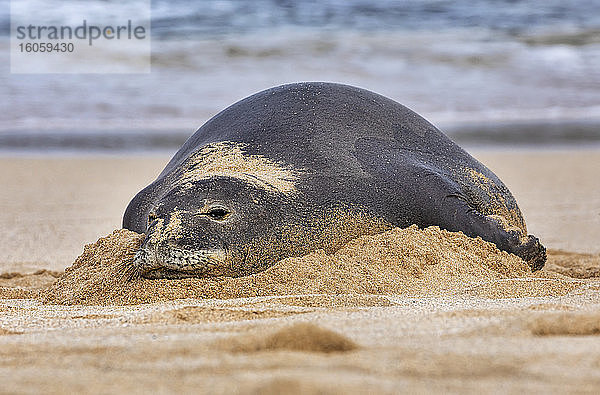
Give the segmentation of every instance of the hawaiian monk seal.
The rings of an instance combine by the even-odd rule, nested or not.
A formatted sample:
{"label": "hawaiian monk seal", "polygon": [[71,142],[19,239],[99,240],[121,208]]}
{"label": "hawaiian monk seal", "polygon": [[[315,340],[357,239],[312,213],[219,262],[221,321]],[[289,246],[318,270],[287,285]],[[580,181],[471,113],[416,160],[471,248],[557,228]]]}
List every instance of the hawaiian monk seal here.
{"label": "hawaiian monk seal", "polygon": [[282,258],[301,255],[317,249],[334,250],[351,239],[364,234],[378,233],[394,226],[405,227],[414,224],[423,227],[434,225],[494,243],[500,249],[519,255],[535,270],[542,268],[546,259],[545,249],[536,237],[527,234],[525,222],[513,196],[497,176],[415,112],[385,97],[359,88],[334,83],[297,83],[277,87],[255,94],[232,105],[209,120],[189,138],[154,182],[137,194],[125,210],[123,227],[147,235],[132,265],[137,273],[149,278],[178,278],[196,276],[243,276],[263,270]]}

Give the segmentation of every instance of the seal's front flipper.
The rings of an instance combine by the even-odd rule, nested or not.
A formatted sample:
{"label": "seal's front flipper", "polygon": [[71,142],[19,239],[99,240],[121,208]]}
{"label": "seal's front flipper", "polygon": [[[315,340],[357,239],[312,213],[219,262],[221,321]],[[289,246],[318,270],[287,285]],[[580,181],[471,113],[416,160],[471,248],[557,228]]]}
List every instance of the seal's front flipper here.
{"label": "seal's front flipper", "polygon": [[513,253],[521,258],[528,263],[533,271],[542,269],[545,264],[547,257],[546,253],[546,249],[540,242],[538,238],[532,235],[528,235],[526,241],[516,246]]}
{"label": "seal's front flipper", "polygon": [[545,249],[534,236],[526,235],[524,230],[511,224],[507,219],[500,215],[484,215],[484,201],[478,202],[465,191],[465,186],[459,183],[460,178],[448,171],[443,171],[438,159],[424,152],[419,152],[395,147],[394,143],[375,138],[363,138],[356,141],[354,154],[365,171],[372,176],[375,185],[386,185],[398,192],[395,196],[390,197],[384,202],[385,206],[392,206],[386,220],[400,227],[416,224],[421,227],[436,226],[450,231],[461,232],[471,237],[480,237],[484,240],[493,243],[500,249],[514,254],[525,260],[533,270],[542,269],[546,259]]}
{"label": "seal's front flipper", "polygon": [[457,183],[445,176],[428,170],[430,174],[420,186],[420,194],[430,197],[422,202],[427,205],[428,217],[428,225],[437,225],[441,228],[451,231],[460,231],[471,237],[480,237],[484,240],[495,244],[500,249],[514,254],[526,261],[533,271],[541,269],[544,265],[546,260],[546,250],[535,236],[525,234],[523,230],[515,226],[511,226],[506,218],[499,215],[485,215],[480,211],[480,207],[465,194]]}
{"label": "seal's front flipper", "polygon": [[486,216],[481,213],[460,194],[453,193],[446,196],[444,202],[446,213],[451,212],[450,216],[439,219],[440,227],[450,230],[461,231],[471,237],[480,237],[484,240],[494,243],[500,249],[515,254],[527,262],[533,271],[541,269],[546,261],[546,250],[537,237],[530,235],[524,235],[520,229],[507,227],[505,219],[496,215]]}

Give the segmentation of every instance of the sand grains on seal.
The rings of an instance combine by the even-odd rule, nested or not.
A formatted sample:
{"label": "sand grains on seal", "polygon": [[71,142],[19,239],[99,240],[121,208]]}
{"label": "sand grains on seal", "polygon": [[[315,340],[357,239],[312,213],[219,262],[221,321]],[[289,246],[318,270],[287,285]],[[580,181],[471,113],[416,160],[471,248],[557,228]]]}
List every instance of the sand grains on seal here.
{"label": "sand grains on seal", "polygon": [[190,185],[196,181],[216,176],[235,177],[257,185],[262,188],[288,194],[296,193],[295,183],[298,178],[298,171],[283,164],[277,163],[259,155],[251,155],[244,153],[244,144],[224,141],[206,145],[193,154],[184,166],[183,173],[179,183],[184,186]]}

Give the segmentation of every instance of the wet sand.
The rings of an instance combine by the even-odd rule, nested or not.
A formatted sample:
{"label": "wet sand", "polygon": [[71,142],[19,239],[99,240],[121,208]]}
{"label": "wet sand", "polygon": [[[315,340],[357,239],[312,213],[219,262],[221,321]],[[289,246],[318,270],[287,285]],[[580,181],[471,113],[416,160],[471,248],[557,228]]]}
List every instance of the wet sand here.
{"label": "wet sand", "polygon": [[[335,287],[278,288],[273,294],[245,295],[228,294],[226,299],[205,299],[211,292],[182,295],[188,299],[151,299],[154,303],[123,306],[123,298],[112,303],[85,303],[81,291],[73,301],[89,305],[69,305],[66,293],[54,293],[55,299],[37,297],[83,252],[83,247],[119,228],[121,215],[130,198],[157,175],[169,157],[17,159],[2,158],[0,205],[4,214],[0,219],[0,373],[5,392],[169,392],[174,391],[224,393],[383,393],[441,391],[457,393],[492,392],[593,392],[600,387],[600,243],[600,188],[596,180],[600,167],[600,151],[559,152],[475,152],[475,156],[493,170],[510,187],[523,212],[529,229],[550,249],[548,269],[530,275],[508,258],[497,255],[504,266],[487,272],[463,254],[480,246],[488,258],[496,255],[485,246],[466,243],[440,261],[444,248],[428,251],[426,243],[412,246],[414,264],[422,253],[423,268],[407,265],[402,272],[386,272],[382,278],[365,277],[352,270],[335,267],[353,281],[368,280],[358,288],[334,283]],[[348,263],[353,251],[385,245],[384,237],[401,237],[394,234],[355,242],[340,256],[306,258]],[[107,292],[113,285],[91,280],[82,289]],[[442,242],[449,236],[430,233]],[[423,292],[435,290],[438,283],[445,292]],[[393,285],[412,284],[408,289]],[[140,289],[134,293],[143,299]]]}

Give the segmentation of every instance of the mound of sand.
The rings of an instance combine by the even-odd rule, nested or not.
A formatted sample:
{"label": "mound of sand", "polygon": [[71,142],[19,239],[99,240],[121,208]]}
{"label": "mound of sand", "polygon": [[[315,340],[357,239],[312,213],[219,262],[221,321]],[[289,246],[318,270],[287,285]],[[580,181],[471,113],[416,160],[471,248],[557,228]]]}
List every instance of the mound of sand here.
{"label": "mound of sand", "polygon": [[379,294],[413,296],[444,296],[465,293],[486,297],[536,296],[569,292],[576,285],[557,274],[533,278],[528,267],[520,258],[499,250],[492,244],[479,239],[470,238],[461,233],[450,232],[433,227],[422,230],[414,226],[404,229],[397,228],[377,235],[364,236],[352,241],[331,255],[318,251],[302,257],[285,259],[263,272],[240,278],[221,277],[217,278],[169,280],[127,279],[123,271],[123,265],[131,261],[144,236],[127,230],[117,230],[93,244],[86,246],[83,253],[56,282],[41,294],[43,302],[51,304],[114,305],[149,303],[186,298],[217,298],[221,299],[276,295],[341,294]]}
{"label": "mound of sand", "polygon": [[327,329],[322,328],[310,323],[298,323],[285,327],[273,333],[265,335],[245,336],[231,338],[219,341],[215,345],[220,349],[232,352],[251,352],[285,350],[328,353],[337,352],[345,352],[358,349],[358,345],[351,340],[342,335]]}

